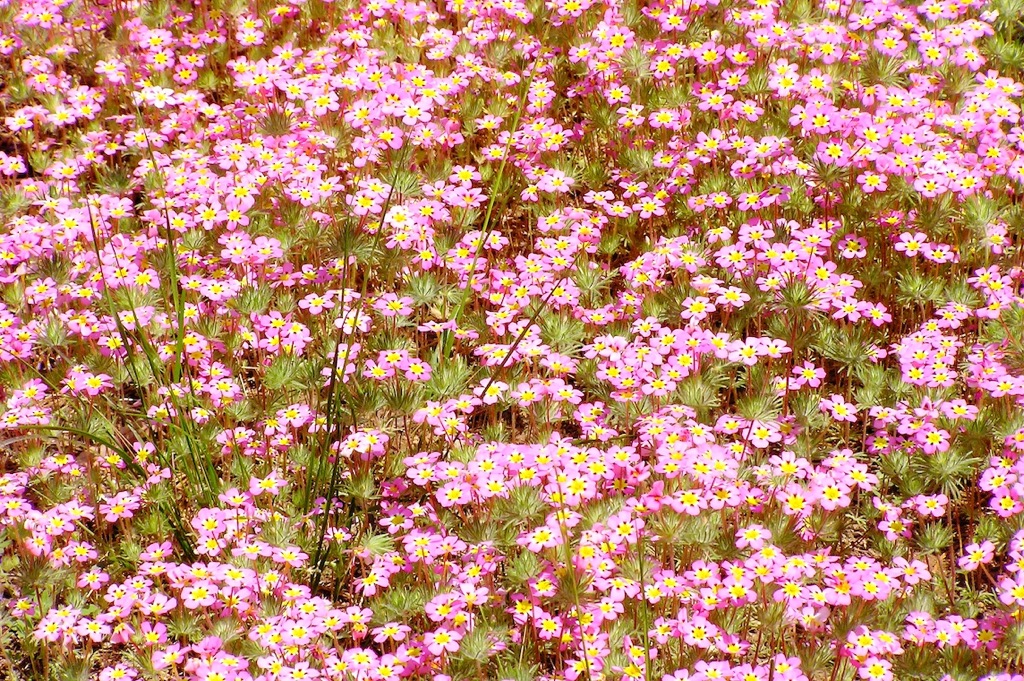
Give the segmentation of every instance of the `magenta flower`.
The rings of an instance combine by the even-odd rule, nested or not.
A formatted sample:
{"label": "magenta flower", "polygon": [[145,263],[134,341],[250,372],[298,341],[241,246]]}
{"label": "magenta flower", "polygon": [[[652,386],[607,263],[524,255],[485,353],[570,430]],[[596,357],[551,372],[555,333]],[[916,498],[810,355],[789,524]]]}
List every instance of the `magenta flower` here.
{"label": "magenta flower", "polygon": [[428,651],[435,656],[440,657],[446,652],[451,653],[456,653],[459,649],[459,642],[462,638],[462,634],[457,631],[442,628],[425,634],[424,641]]}
{"label": "magenta flower", "polygon": [[104,496],[99,506],[99,510],[107,522],[115,522],[122,518],[130,518],[134,516],[134,511],[139,509],[140,503],[133,495],[121,492],[113,497]]}
{"label": "magenta flower", "polygon": [[219,590],[216,586],[207,582],[200,582],[192,586],[185,587],[181,593],[183,604],[186,608],[192,610],[200,608],[206,608],[210,606],[215,602]]}
{"label": "magenta flower", "polygon": [[829,398],[821,400],[820,405],[821,412],[829,412],[834,420],[842,422],[855,422],[857,419],[857,407],[850,403],[846,402],[842,396],[837,394],[832,394]]}
{"label": "magenta flower", "polygon": [[987,540],[980,543],[973,543],[963,548],[965,553],[958,559],[958,566],[967,571],[973,571],[986,564],[991,563],[994,558],[995,545],[990,541]]}

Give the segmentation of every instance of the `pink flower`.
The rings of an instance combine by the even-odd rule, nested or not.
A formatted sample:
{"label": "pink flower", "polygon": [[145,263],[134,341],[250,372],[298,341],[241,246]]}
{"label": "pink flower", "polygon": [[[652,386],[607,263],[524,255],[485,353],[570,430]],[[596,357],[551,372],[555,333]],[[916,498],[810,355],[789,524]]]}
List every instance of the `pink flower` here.
{"label": "pink flower", "polygon": [[374,308],[384,317],[406,316],[412,313],[413,310],[412,305],[414,301],[411,297],[404,296],[400,298],[396,295],[392,293],[386,293],[373,303]]}
{"label": "pink flower", "polygon": [[682,301],[682,311],[680,315],[682,319],[695,323],[705,319],[711,313],[715,311],[715,305],[711,303],[709,298],[702,296],[695,297],[689,297]]}
{"label": "pink flower", "polygon": [[292,546],[286,547],[275,547],[271,556],[275,563],[285,564],[291,567],[300,567],[305,564],[306,560],[308,559],[308,555],[296,547]]}
{"label": "pink flower", "polygon": [[470,503],[472,499],[469,486],[465,483],[460,481],[451,481],[439,488],[435,495],[438,501],[442,506],[447,508],[464,505]]}
{"label": "pink flower", "polygon": [[804,361],[800,366],[794,367],[792,372],[796,379],[793,384],[798,388],[803,385],[807,385],[813,388],[819,387],[826,374],[824,370],[816,366],[808,361]]}
{"label": "pink flower", "polygon": [[391,365],[379,364],[372,360],[367,360],[362,375],[367,378],[382,381],[394,376],[395,372]]}
{"label": "pink flower", "polygon": [[863,316],[870,320],[871,324],[875,326],[881,326],[891,322],[893,319],[891,314],[887,310],[886,306],[881,303],[861,303],[860,311]]}
{"label": "pink flower", "polygon": [[98,590],[109,581],[109,577],[106,572],[94,567],[90,570],[79,575],[76,585],[80,588],[87,588],[94,591]]}
{"label": "pink flower", "polygon": [[967,571],[972,571],[977,569],[982,565],[990,563],[994,558],[995,545],[990,541],[986,540],[980,543],[972,543],[964,548],[964,554],[959,558],[958,563],[959,567]]}
{"label": "pink flower", "polygon": [[406,361],[399,365],[399,369],[403,371],[404,375],[408,380],[416,382],[422,382],[429,381],[432,373],[431,365],[419,359],[412,359]]}
{"label": "pink flower", "polygon": [[947,451],[950,445],[950,434],[946,430],[933,427],[926,427],[919,430],[915,433],[915,439],[921,446],[924,452],[930,454]]}
{"label": "pink flower", "polygon": [[167,639],[167,628],[165,624],[161,622],[143,622],[140,628],[144,645],[148,646],[152,646],[164,643]]}
{"label": "pink flower", "polygon": [[918,232],[913,234],[905,232],[900,235],[898,240],[895,245],[895,250],[911,257],[915,256],[920,252],[928,242],[927,237],[924,233]]}
{"label": "pink flower", "polygon": [[845,422],[855,422],[857,419],[857,407],[850,403],[846,402],[842,396],[837,394],[833,394],[828,398],[821,400],[820,405],[821,411],[831,412],[832,418],[838,421]]}
{"label": "pink flower", "polygon": [[187,659],[187,655],[190,650],[189,646],[183,647],[176,643],[174,643],[161,650],[157,650],[153,652],[152,660],[154,669],[159,670],[165,669],[171,666],[175,666],[181,664]]}
{"label": "pink flower", "polygon": [[312,315],[319,315],[323,310],[333,308],[334,304],[329,295],[323,296],[314,293],[307,296],[300,300],[298,304],[300,308],[305,309]]}
{"label": "pink flower", "polygon": [[457,631],[449,630],[441,628],[435,631],[429,632],[424,636],[424,641],[430,653],[438,657],[442,656],[445,652],[454,653],[459,650],[459,642],[462,638],[462,634]]}
{"label": "pink flower", "polygon": [[545,548],[551,548],[560,545],[562,540],[558,530],[547,526],[541,526],[531,531],[517,540],[517,544],[527,547],[531,552],[538,553]]}
{"label": "pink flower", "polygon": [[283,487],[287,486],[287,482],[280,478],[276,472],[272,472],[263,479],[254,477],[250,478],[249,487],[250,494],[254,497],[258,497],[264,493],[276,496]]}
{"label": "pink flower", "polygon": [[216,602],[216,597],[219,591],[215,585],[207,581],[203,581],[191,586],[184,588],[181,593],[183,605],[188,609],[192,610],[200,608],[206,608],[212,605]]}
{"label": "pink flower", "polygon": [[893,678],[892,671],[892,666],[890,662],[879,657],[871,656],[860,665],[858,669],[858,676],[866,681],[889,681]]}
{"label": "pink flower", "polygon": [[999,585],[1000,590],[999,595],[999,601],[1006,605],[1014,605],[1018,607],[1024,606],[1024,572],[1016,572],[1015,578],[1005,577],[1000,580]]}
{"label": "pink flower", "polygon": [[755,551],[760,550],[771,537],[771,532],[759,524],[754,524],[741,529],[736,534],[736,544],[737,548],[749,548]]}
{"label": "pink flower", "polygon": [[124,492],[120,492],[113,497],[102,496],[99,511],[102,513],[105,520],[112,523],[122,518],[131,518],[140,505],[138,500],[130,494]]}
{"label": "pink flower", "polygon": [[880,174],[871,172],[866,172],[858,175],[857,180],[864,192],[869,194],[875,192],[884,192],[887,187],[887,178],[884,174]]}

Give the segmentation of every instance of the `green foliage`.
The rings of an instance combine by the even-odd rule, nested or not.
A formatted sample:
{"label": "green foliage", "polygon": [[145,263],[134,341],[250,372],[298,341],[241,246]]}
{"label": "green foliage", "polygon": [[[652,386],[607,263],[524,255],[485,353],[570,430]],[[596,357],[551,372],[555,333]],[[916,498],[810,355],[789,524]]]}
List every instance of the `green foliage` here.
{"label": "green foliage", "polygon": [[942,554],[953,540],[953,533],[949,526],[940,522],[932,522],[925,525],[921,530],[917,536],[917,544],[922,552],[927,555],[932,554]]}
{"label": "green foliage", "polygon": [[440,399],[454,397],[465,392],[472,375],[471,369],[464,357],[458,355],[450,358],[439,359],[433,363],[433,372],[429,381],[426,385],[426,392],[430,399]]}
{"label": "green foliage", "polygon": [[380,598],[375,601],[374,618],[376,623],[381,624],[390,621],[407,622],[423,611],[424,607],[433,595],[429,587],[413,585],[407,588],[399,589],[389,589],[383,592]]}

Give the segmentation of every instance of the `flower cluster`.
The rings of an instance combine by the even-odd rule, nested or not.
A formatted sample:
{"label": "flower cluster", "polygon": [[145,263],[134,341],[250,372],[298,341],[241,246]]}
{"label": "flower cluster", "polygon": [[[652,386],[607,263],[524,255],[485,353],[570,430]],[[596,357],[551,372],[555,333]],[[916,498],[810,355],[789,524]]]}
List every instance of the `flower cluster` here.
{"label": "flower cluster", "polygon": [[1022,250],[1024,45],[1018,0],[639,0],[404,0],[164,3],[0,0],[0,440],[0,671],[12,678],[231,681],[339,680],[764,681],[943,679],[1019,681],[1024,649],[1024,277]]}

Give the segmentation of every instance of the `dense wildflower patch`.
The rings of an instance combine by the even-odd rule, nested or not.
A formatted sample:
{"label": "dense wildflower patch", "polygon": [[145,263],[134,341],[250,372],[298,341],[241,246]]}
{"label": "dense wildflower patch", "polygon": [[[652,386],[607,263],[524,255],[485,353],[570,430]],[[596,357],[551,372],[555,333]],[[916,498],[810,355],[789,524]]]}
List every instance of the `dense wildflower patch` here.
{"label": "dense wildflower patch", "polygon": [[1023,4],[1018,0],[446,0],[128,1],[0,0],[0,672],[13,679],[261,681],[430,679],[740,681],[956,679],[1019,680],[1024,669],[1024,251]]}

